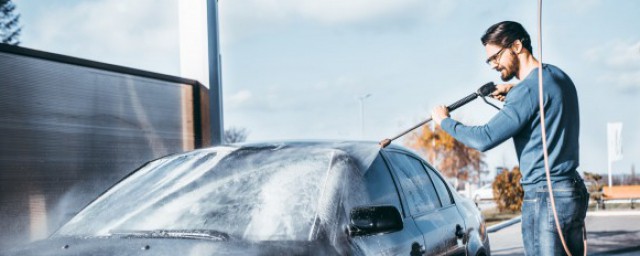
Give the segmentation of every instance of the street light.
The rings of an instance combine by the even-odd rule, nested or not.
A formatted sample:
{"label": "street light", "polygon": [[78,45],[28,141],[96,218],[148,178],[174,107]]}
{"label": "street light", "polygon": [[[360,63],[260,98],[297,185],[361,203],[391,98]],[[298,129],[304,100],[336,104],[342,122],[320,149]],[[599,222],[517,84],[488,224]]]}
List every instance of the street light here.
{"label": "street light", "polygon": [[365,127],[364,120],[364,100],[370,97],[372,95],[369,93],[366,94],[359,97],[358,98],[360,102],[361,108],[361,139],[364,139],[364,131]]}

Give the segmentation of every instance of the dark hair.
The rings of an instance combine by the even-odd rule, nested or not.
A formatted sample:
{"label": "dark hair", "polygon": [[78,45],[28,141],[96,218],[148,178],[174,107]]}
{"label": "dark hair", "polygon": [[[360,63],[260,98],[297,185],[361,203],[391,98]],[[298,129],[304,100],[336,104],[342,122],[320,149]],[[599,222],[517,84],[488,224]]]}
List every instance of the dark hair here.
{"label": "dark hair", "polygon": [[483,45],[492,44],[498,45],[504,47],[510,47],[512,43],[516,40],[520,40],[524,48],[528,50],[531,53],[533,53],[531,45],[531,40],[529,35],[521,24],[513,21],[504,21],[493,25],[489,27],[481,39]]}

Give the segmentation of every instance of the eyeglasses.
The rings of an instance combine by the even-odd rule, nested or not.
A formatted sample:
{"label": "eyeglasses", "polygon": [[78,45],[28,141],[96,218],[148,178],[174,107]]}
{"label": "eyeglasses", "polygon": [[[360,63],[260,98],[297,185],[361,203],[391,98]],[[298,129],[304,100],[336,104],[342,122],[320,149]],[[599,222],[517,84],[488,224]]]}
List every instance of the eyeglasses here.
{"label": "eyeglasses", "polygon": [[490,64],[494,63],[498,64],[499,58],[500,60],[501,55],[506,48],[502,48],[500,51],[489,57],[486,61],[487,66],[488,65],[492,65]]}

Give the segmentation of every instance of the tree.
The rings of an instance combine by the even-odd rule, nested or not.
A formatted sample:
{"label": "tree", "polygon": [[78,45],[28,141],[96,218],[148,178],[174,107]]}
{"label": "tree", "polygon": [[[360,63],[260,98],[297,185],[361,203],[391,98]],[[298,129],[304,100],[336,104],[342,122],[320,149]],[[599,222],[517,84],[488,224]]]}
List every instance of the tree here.
{"label": "tree", "polygon": [[524,191],[520,184],[520,180],[522,176],[519,167],[517,166],[510,171],[504,171],[497,175],[492,185],[494,198],[500,212],[508,211],[515,212],[521,211],[523,201]]}
{"label": "tree", "polygon": [[14,13],[16,7],[14,3],[10,0],[0,0],[0,37],[1,43],[9,44],[14,45],[20,45],[19,37],[22,29],[19,25],[20,15]]}
{"label": "tree", "polygon": [[423,126],[420,130],[411,134],[406,144],[424,155],[435,166],[447,177],[454,177],[460,180],[469,180],[470,176],[480,177],[481,170],[484,166],[482,159],[485,155],[481,152],[467,146],[456,140],[439,126],[435,126],[433,130],[427,126]]}
{"label": "tree", "polygon": [[225,129],[223,138],[225,144],[229,144],[243,142],[245,141],[248,135],[248,130],[244,128],[231,127],[227,129]]}

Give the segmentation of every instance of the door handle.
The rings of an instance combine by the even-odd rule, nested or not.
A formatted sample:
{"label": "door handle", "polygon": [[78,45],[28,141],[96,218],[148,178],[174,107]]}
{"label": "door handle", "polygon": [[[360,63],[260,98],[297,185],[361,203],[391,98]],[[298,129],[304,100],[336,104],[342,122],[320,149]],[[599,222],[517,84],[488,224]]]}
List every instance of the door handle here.
{"label": "door handle", "polygon": [[464,236],[464,230],[461,225],[457,224],[456,227],[456,229],[455,234],[458,239],[462,239]]}

